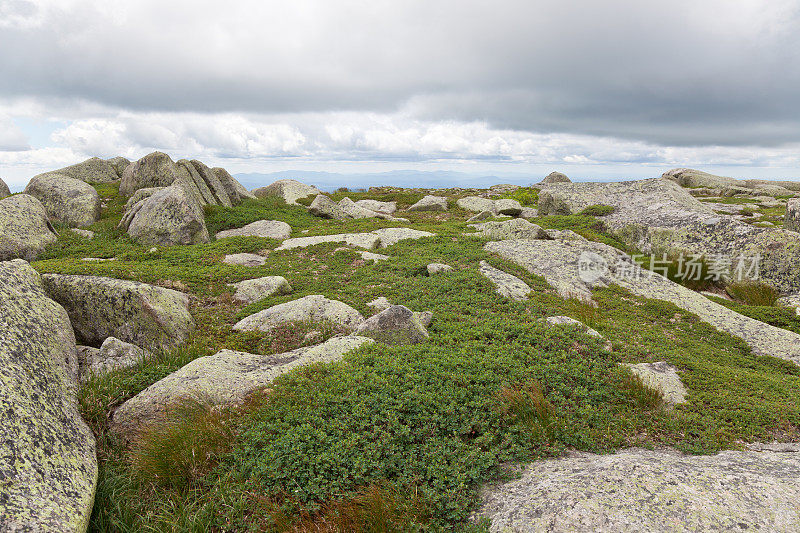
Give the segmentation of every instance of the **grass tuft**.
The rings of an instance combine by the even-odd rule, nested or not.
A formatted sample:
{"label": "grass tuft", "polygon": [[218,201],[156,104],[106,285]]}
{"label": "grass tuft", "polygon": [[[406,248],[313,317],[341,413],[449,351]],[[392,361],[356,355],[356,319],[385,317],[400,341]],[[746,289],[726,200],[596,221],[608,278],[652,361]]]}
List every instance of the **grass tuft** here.
{"label": "grass tuft", "polygon": [[752,281],[733,282],[725,287],[728,295],[735,300],[746,305],[753,306],[775,306],[780,295],[778,291],[769,285],[762,282]]}
{"label": "grass tuft", "polygon": [[511,387],[503,387],[499,393],[499,399],[501,406],[501,411],[512,417],[516,422],[531,430],[536,437],[550,443],[555,440],[555,433],[557,416],[555,407],[546,399],[543,390],[537,381],[531,380],[526,383]]}
{"label": "grass tuft", "polygon": [[641,378],[626,368],[620,367],[614,373],[613,380],[619,390],[624,393],[637,408],[650,411],[658,409],[665,405],[665,400],[661,392],[645,385]]}

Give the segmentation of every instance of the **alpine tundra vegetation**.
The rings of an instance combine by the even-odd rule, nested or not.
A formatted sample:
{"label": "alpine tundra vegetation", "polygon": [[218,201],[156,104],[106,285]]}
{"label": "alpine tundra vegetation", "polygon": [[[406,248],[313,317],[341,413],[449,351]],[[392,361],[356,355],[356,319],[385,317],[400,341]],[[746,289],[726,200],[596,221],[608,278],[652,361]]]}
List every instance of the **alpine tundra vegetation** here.
{"label": "alpine tundra vegetation", "polygon": [[[32,178],[25,192],[0,199],[0,403],[6,419],[0,444],[0,529],[15,531],[520,531],[597,531],[740,530],[800,530],[800,234],[795,232],[797,183],[740,181],[686,169],[672,169],[659,178],[623,183],[575,183],[558,171],[525,187],[505,185],[484,189],[416,189],[385,187],[329,193],[290,179],[249,192],[225,170],[155,152],[135,162],[95,159]],[[759,260],[758,270],[736,262]]]}

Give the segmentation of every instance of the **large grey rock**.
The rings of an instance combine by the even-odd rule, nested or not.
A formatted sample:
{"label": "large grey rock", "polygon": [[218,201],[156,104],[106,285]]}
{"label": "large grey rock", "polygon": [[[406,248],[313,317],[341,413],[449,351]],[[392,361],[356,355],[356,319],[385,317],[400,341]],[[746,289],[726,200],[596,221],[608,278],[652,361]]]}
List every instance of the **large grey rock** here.
{"label": "large grey rock", "polygon": [[314,186],[308,185],[292,179],[285,179],[274,182],[268,186],[255,189],[251,192],[257,197],[276,196],[283,198],[287,204],[297,204],[297,200],[311,196],[321,194],[320,190]]}
{"label": "large grey rock", "polygon": [[677,368],[664,361],[652,363],[639,363],[635,364],[627,363],[622,364],[627,367],[631,372],[639,377],[645,385],[660,392],[664,398],[665,402],[670,405],[682,404],[686,402],[687,391],[678,374]]}
{"label": "large grey rock", "polygon": [[355,331],[356,335],[369,337],[385,344],[399,345],[415,344],[429,339],[429,334],[417,315],[405,306],[399,305],[393,305],[362,322]]}
{"label": "large grey rock", "polygon": [[209,237],[205,222],[203,210],[193,199],[181,185],[174,185],[159,190],[146,199],[139,202],[131,208],[132,215],[126,231],[134,241],[146,245],[160,245],[164,246],[196,244],[209,242]]}
{"label": "large grey rock", "polygon": [[121,156],[117,156],[106,160],[106,161],[112,168],[120,179],[122,178],[124,171],[131,162],[131,161],[126,158]]}
{"label": "large grey rock", "polygon": [[522,211],[522,207],[520,203],[516,200],[510,199],[499,199],[495,201],[494,209],[497,213],[503,215],[516,216],[520,215]]}
{"label": "large grey rock", "polygon": [[725,188],[740,185],[741,181],[734,178],[718,176],[701,171],[685,168],[674,168],[662,174],[663,178],[673,181],[683,187],[694,188],[700,187],[709,188]]}
{"label": "large grey rock", "polygon": [[406,210],[411,211],[447,211],[448,208],[447,203],[447,198],[438,196],[427,195]]}
{"label": "large grey rock", "polygon": [[571,181],[564,173],[553,171],[541,181],[540,184],[559,183],[571,183]]}
{"label": "large grey rock", "polygon": [[532,291],[531,287],[521,279],[491,266],[485,261],[481,261],[479,265],[479,272],[495,285],[497,293],[503,297],[519,301],[525,300]]}
{"label": "large grey rock", "polygon": [[291,286],[285,278],[281,276],[268,276],[242,281],[232,285],[236,290],[234,295],[234,299],[247,303],[258,301],[271,296],[278,295],[290,294],[292,290]]}
{"label": "large grey rock", "polygon": [[247,225],[241,228],[221,231],[216,234],[216,239],[239,236],[247,236],[278,239],[281,240],[288,238],[291,233],[291,227],[287,223],[280,221],[264,220],[260,220]]}
{"label": "large grey rock", "polygon": [[216,167],[211,169],[225,190],[232,203],[236,205],[247,199],[253,199],[257,197],[248,190],[226,170],[224,168]]}
{"label": "large grey rock", "polygon": [[478,515],[492,520],[489,531],[495,533],[516,531],[585,532],[607,531],[620,533],[694,531],[776,531],[787,532],[800,530],[800,483],[800,447],[786,446],[787,451],[727,451],[711,456],[686,456],[674,451],[632,449],[609,455],[572,452],[566,458],[544,460],[528,465],[521,478],[483,491],[483,504]]}
{"label": "large grey rock", "polygon": [[400,227],[398,228],[382,228],[371,232],[372,235],[376,235],[380,240],[380,248],[386,248],[404,240],[417,240],[421,238],[434,236],[435,234],[429,232]]}
{"label": "large grey rock", "polygon": [[715,213],[710,204],[699,201],[673,181],[662,179],[651,179],[631,182],[558,184],[543,185],[539,195],[539,214],[564,214],[577,213],[591,205],[601,204],[614,206],[614,212],[603,217],[603,223],[623,241],[646,253],[661,255],[697,254],[708,257],[723,256],[735,263],[739,257],[760,257],[760,277],[783,292],[800,292],[800,268],[796,268],[800,258],[800,234],[780,229],[756,227],[726,215]]}
{"label": "large grey rock", "polygon": [[357,206],[376,212],[391,215],[397,211],[397,205],[395,201],[386,202],[369,199],[364,199],[354,202]]}
{"label": "large grey rock", "polygon": [[323,218],[341,220],[346,220],[353,217],[347,213],[337,204],[327,196],[322,194],[318,194],[309,206],[309,212],[314,215]]}
{"label": "large grey rock", "polygon": [[107,337],[99,349],[81,345],[78,355],[81,381],[86,382],[92,374],[98,375],[116,370],[134,367],[144,360],[153,356],[148,352],[133,344],[122,341],[114,337]]}
{"label": "large grey rock", "polygon": [[461,198],[456,201],[457,206],[465,210],[475,212],[482,212],[486,211],[495,214],[495,201],[491,199],[475,196],[466,196],[468,197]]}
{"label": "large grey rock", "polygon": [[19,194],[0,200],[0,260],[19,258],[33,260],[41,253],[45,246],[57,240],[56,233],[49,221],[45,209],[37,199],[29,195]]}
{"label": "large grey rock", "polygon": [[9,188],[5,182],[0,177],[0,199],[4,198],[10,195],[11,193]]}
{"label": "large grey rock", "polygon": [[152,351],[169,350],[183,343],[194,328],[194,322],[190,313],[188,296],[180,292],[137,282],[103,277],[75,275],[44,274],[43,281],[47,294],[66,309],[77,337],[84,344],[98,346],[109,337],[114,337]]}
{"label": "large grey rock", "polygon": [[85,532],[92,510],[97,477],[94,436],[81,418],[77,403],[78,366],[75,339],[66,310],[46,296],[39,275],[23,260],[0,262],[0,400],[2,427],[0,442],[0,531]]}
{"label": "large grey rock", "polygon": [[643,270],[635,264],[629,256],[605,244],[588,241],[507,240],[486,243],[485,249],[522,266],[530,272],[543,277],[564,298],[574,297],[586,301],[592,301],[591,288],[616,284],[639,296],[667,301],[695,314],[701,319],[720,330],[742,339],[747,342],[755,353],[786,359],[800,364],[800,335],[747,317],[714,302],[700,294],[673,282],[658,274]]}
{"label": "large grey rock", "polygon": [[242,319],[233,326],[233,330],[246,331],[269,331],[280,325],[296,322],[326,322],[353,331],[363,320],[363,316],[357,311],[343,302],[328,299],[321,295],[312,295],[271,307]]}
{"label": "large grey rock", "polygon": [[286,353],[271,355],[260,355],[228,350],[223,350],[212,356],[200,357],[149,387],[126,402],[115,411],[112,419],[111,430],[119,435],[132,435],[145,425],[160,419],[171,405],[184,398],[196,398],[218,404],[234,404],[243,401],[250,393],[266,387],[278,376],[296,368],[313,363],[327,363],[339,360],[345,354],[365,344],[372,343],[372,339],[354,336],[333,337],[320,345],[300,348]]}
{"label": "large grey rock", "polygon": [[477,229],[479,234],[492,240],[523,239],[550,239],[549,235],[539,226],[524,219],[513,219],[499,222],[493,221],[472,225]]}
{"label": "large grey rock", "polygon": [[123,220],[126,220],[125,226],[126,228],[135,213],[132,212],[132,208],[141,201],[148,198],[157,192],[164,189],[166,187],[149,187],[136,190],[128,199],[125,207],[126,211],[123,216]]}
{"label": "large grey rock", "polygon": [[338,204],[339,208],[348,216],[355,219],[370,218],[379,218],[389,220],[397,220],[390,215],[380,211],[376,211],[363,206],[349,198],[345,197]]}
{"label": "large grey rock", "polygon": [[109,183],[117,181],[120,177],[113,166],[107,161],[96,157],[92,157],[83,162],[47,173],[38,175],[37,177],[43,176],[49,174],[56,174],[63,175],[89,183]]}
{"label": "large grey rock", "polygon": [[795,232],[800,232],[800,198],[793,198],[787,202],[784,220],[784,229]]}
{"label": "large grey rock", "polygon": [[157,187],[167,187],[173,184],[178,177],[175,163],[167,154],[160,152],[153,152],[131,164],[124,170],[119,191],[122,196],[131,196],[137,189]]}
{"label": "large grey rock", "polygon": [[24,192],[38,199],[44,207],[51,221],[65,224],[75,227],[84,227],[92,224],[99,219],[101,211],[101,200],[96,190],[86,182],[55,173],[37,176],[31,179]]}
{"label": "large grey rock", "polygon": [[[228,182],[234,178],[219,172],[216,172],[197,160],[181,160],[174,162],[167,154],[160,152],[153,152],[131,164],[125,169],[120,185],[120,195],[130,196],[139,189],[180,185],[186,192],[199,206],[210,205],[232,206],[234,202],[227,192],[232,188],[238,190],[235,184]],[[239,194],[234,191],[235,201],[239,200]]]}

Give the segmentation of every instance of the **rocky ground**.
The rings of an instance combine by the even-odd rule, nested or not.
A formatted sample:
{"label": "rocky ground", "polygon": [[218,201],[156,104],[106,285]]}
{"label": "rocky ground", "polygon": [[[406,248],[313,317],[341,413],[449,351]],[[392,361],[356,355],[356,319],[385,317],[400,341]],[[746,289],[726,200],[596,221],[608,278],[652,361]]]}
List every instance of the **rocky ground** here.
{"label": "rocky ground", "polygon": [[[430,190],[385,187],[323,194],[315,187],[286,179],[249,192],[224,170],[155,152],[137,161],[96,159],[34,177],[23,193],[12,195],[0,181],[0,406],[5,416],[0,447],[0,529],[12,531],[732,531],[800,529],[797,481],[800,471],[800,287],[797,183],[740,181],[685,169],[670,170],[662,178],[626,183],[582,185],[556,172],[530,187]],[[743,253],[762,256],[759,280],[711,273],[708,258]],[[679,254],[702,255],[700,281],[681,278]]]}

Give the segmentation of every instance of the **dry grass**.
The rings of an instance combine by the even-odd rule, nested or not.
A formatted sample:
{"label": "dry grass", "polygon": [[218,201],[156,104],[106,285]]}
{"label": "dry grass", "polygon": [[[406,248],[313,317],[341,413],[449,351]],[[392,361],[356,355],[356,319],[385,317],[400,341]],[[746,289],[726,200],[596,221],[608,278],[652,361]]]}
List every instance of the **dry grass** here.
{"label": "dry grass", "polygon": [[499,392],[499,401],[502,411],[514,418],[516,422],[530,429],[536,437],[549,442],[554,442],[557,416],[555,408],[545,397],[544,392],[538,382],[531,381],[526,383],[511,387],[503,387]]}
{"label": "dry grass", "polygon": [[621,367],[613,374],[613,380],[617,388],[627,396],[636,407],[645,410],[655,410],[665,406],[665,400],[661,392],[654,389],[644,384],[641,378],[626,368]]}
{"label": "dry grass", "polygon": [[731,283],[726,287],[726,291],[731,298],[746,305],[755,306],[774,306],[780,295],[776,289],[764,283],[755,281],[742,281]]}

